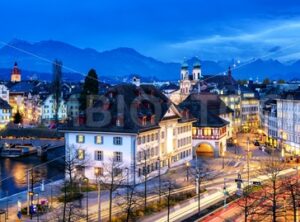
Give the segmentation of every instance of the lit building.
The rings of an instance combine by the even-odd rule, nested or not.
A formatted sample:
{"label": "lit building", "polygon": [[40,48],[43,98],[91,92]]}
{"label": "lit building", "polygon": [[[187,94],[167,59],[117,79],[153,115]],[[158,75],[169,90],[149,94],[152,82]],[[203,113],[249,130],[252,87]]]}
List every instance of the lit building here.
{"label": "lit building", "polygon": [[10,121],[11,119],[11,108],[7,101],[4,100],[0,98],[0,129],[4,128]]}
{"label": "lit building", "polygon": [[36,83],[29,81],[23,81],[21,82],[15,83],[10,87],[9,92],[9,103],[12,108],[12,115],[13,115],[19,111],[22,116],[23,124],[27,125],[28,124],[33,124],[37,123],[40,119],[39,94],[33,92],[34,87],[35,89]]}
{"label": "lit building", "polygon": [[19,68],[18,67],[17,63],[15,61],[14,67],[11,74],[11,82],[20,82],[21,80],[21,72]]}
{"label": "lit building", "polygon": [[278,129],[277,108],[277,101],[275,100],[271,100],[271,99],[266,101],[262,104],[261,117],[262,135],[258,135],[262,138],[259,139],[267,145],[276,148],[278,147]]}
{"label": "lit building", "polygon": [[288,152],[299,155],[300,153],[300,91],[295,91],[293,92],[285,93],[281,98],[276,100],[277,102],[278,134],[278,147],[285,149]]}
{"label": "lit building", "polygon": [[145,85],[123,84],[112,87],[92,108],[87,110],[87,120],[85,125],[75,126],[67,126],[60,130],[65,133],[65,137],[66,149],[70,149],[77,153],[79,157],[89,162],[79,171],[91,180],[95,180],[99,175],[105,181],[109,172],[106,170],[110,164],[113,164],[118,175],[128,175],[130,183],[138,183],[143,181],[146,174],[148,178],[157,176],[160,168],[162,174],[170,167],[185,163],[192,159],[192,122],[195,120],[191,118],[186,113],[180,112],[172,102],[156,88],[151,85]]}
{"label": "lit building", "polygon": [[242,130],[245,132],[250,132],[251,130],[255,130],[259,128],[260,127],[260,123],[259,110],[260,102],[255,92],[245,89],[246,90],[242,90],[241,95],[242,100],[241,101],[241,120]]}
{"label": "lit building", "polygon": [[[45,98],[41,105],[41,119],[42,123],[47,124],[48,124],[55,120],[55,102],[53,94],[52,94]],[[67,118],[67,109],[66,102],[62,99],[60,99],[60,101],[58,111],[58,120],[62,122],[66,120]]]}
{"label": "lit building", "polygon": [[179,89],[175,91],[169,92],[166,93],[171,100],[174,104],[178,104],[188,97],[187,96],[191,93],[199,91],[201,86],[201,82],[202,74],[200,62],[196,60],[193,65],[192,74],[189,73],[189,68],[187,63],[185,61],[182,65],[181,68],[179,85]]}
{"label": "lit building", "polygon": [[227,141],[230,137],[231,139],[232,131],[231,125],[233,110],[229,109],[226,105],[216,94],[206,93],[194,93],[188,96],[186,100],[179,104],[179,107],[183,110],[189,113],[198,120],[193,123],[193,141],[194,155],[199,156],[219,157],[224,155],[226,151],[227,145]]}
{"label": "lit building", "polygon": [[0,98],[8,102],[9,102],[9,89],[7,88],[8,87],[2,84],[0,84]]}

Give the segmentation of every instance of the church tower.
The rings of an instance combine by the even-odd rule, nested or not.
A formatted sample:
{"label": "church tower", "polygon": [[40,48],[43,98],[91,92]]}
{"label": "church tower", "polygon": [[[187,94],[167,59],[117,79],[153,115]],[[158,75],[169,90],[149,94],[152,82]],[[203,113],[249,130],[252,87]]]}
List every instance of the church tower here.
{"label": "church tower", "polygon": [[231,79],[232,79],[232,73],[230,65],[227,72],[228,77]]}
{"label": "church tower", "polygon": [[189,79],[188,78],[189,75],[188,70],[188,64],[185,62],[184,61],[181,67],[181,80]]}
{"label": "church tower", "polygon": [[201,79],[201,66],[199,61],[196,61],[193,66],[193,80],[197,81]]}
{"label": "church tower", "polygon": [[11,74],[11,82],[20,82],[21,80],[21,73],[16,62],[15,61],[14,67]]}

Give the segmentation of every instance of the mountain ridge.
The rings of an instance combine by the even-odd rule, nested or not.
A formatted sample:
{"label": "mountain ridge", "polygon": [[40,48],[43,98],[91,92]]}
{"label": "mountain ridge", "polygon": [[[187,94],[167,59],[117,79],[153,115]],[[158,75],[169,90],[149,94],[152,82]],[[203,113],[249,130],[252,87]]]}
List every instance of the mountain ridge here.
{"label": "mountain ridge", "polygon": [[[143,77],[174,81],[180,79],[180,68],[181,64],[176,62],[163,62],[149,56],[144,55],[132,48],[126,47],[120,47],[113,49],[100,52],[92,48],[80,48],[64,42],[52,40],[46,40],[33,43],[22,40],[14,39],[7,45],[0,48],[0,66],[2,75],[9,75],[6,69],[10,69],[16,60],[22,70],[33,73],[40,73],[41,77],[52,72],[51,62],[56,58],[62,60],[64,65],[64,72],[69,72],[78,73],[81,75],[74,75],[74,81],[82,80],[90,68],[95,68],[100,76],[113,77],[119,77],[137,74]],[[263,60],[259,58],[250,62],[240,63],[233,71],[234,77],[238,79],[246,79],[259,77],[261,78],[272,77],[276,79],[284,78],[288,75],[290,79],[297,77],[300,73],[300,60],[285,64],[275,59]],[[223,74],[228,68],[232,64],[232,60],[216,61],[200,60],[203,74]],[[197,58],[193,57],[186,61],[191,68]]]}

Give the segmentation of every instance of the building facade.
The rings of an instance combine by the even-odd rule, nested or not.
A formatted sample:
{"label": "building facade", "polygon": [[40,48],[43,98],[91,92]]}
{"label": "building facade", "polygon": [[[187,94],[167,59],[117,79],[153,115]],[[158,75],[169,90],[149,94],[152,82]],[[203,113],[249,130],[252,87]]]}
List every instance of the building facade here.
{"label": "building facade", "polygon": [[61,130],[65,133],[66,150],[74,150],[78,157],[87,162],[80,172],[91,180],[96,180],[99,176],[104,182],[108,176],[112,173],[109,169],[114,168],[115,174],[119,179],[127,175],[130,183],[138,183],[142,182],[147,178],[157,176],[159,172],[164,173],[168,168],[184,163],[192,158],[192,122],[195,120],[180,112],[172,102],[157,89],[153,86],[149,85],[142,85],[138,86],[131,84],[122,84],[111,88],[100,101],[96,102],[93,108],[87,110],[87,119],[86,124],[77,127],[71,126],[67,126]]}
{"label": "building facade", "polygon": [[[54,96],[52,95],[50,95],[42,102],[41,107],[41,119],[42,123],[48,124],[55,119],[55,103]],[[67,119],[67,108],[66,103],[61,97],[58,110],[58,120],[63,122],[64,121]]]}
{"label": "building facade", "polygon": [[193,144],[193,152],[194,156],[219,157],[224,156],[227,148],[227,140],[231,138],[232,134],[232,129],[231,125],[233,110],[227,107],[225,103],[220,99],[218,95],[209,93],[203,93],[194,93],[187,97],[179,106],[183,110],[187,112],[191,112],[191,115],[197,119],[193,124],[193,131],[192,129],[193,137],[192,136]]}

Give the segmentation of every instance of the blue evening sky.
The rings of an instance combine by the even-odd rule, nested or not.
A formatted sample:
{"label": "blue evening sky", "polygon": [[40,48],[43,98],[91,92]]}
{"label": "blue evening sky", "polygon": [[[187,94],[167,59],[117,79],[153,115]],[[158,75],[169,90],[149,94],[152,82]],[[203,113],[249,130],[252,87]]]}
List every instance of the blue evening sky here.
{"label": "blue evening sky", "polygon": [[180,0],[84,0],[1,0],[0,5],[0,41],[9,41],[16,38],[33,42],[52,39],[66,42],[82,48],[94,48],[100,51],[112,49],[118,47],[131,47],[146,55],[165,61],[180,61],[185,57],[197,56],[205,60],[219,60],[236,58],[243,60],[255,57],[276,58],[283,60],[297,59],[300,54],[299,50],[300,26],[300,2],[296,0]]}

